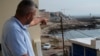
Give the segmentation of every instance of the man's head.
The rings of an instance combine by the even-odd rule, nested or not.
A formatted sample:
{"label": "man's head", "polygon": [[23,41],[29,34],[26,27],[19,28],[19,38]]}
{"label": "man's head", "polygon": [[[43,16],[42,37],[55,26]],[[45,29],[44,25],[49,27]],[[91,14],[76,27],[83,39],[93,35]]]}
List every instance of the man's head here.
{"label": "man's head", "polygon": [[36,7],[33,1],[29,0],[24,0],[26,1],[21,1],[18,6],[16,12],[16,16],[21,17],[17,19],[22,20],[24,21],[24,24],[30,24],[30,23],[33,19],[36,13],[36,8],[34,7]]}

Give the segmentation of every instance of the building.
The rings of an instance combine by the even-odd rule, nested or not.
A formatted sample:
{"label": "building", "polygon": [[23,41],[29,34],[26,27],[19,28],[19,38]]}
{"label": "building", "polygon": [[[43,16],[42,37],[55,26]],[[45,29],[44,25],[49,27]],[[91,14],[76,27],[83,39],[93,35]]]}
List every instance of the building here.
{"label": "building", "polygon": [[69,56],[100,56],[100,39],[98,38],[77,38],[79,39],[74,39],[68,40],[71,42],[71,46],[69,52]]}
{"label": "building", "polygon": [[50,12],[48,12],[44,9],[40,10],[39,11],[39,15],[43,17],[47,17],[45,18],[50,19]]}
{"label": "building", "polygon": [[61,12],[50,12],[50,21],[53,22],[60,22],[62,16],[63,20],[64,23],[66,20],[70,20],[70,18],[71,17],[67,16]]}

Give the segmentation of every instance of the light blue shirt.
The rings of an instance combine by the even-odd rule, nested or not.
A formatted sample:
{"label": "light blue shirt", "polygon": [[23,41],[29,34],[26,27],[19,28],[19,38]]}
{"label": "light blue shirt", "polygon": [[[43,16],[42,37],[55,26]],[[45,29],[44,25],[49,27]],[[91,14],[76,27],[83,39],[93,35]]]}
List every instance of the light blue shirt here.
{"label": "light blue shirt", "polygon": [[2,50],[3,56],[22,56],[24,54],[28,54],[30,56],[35,56],[32,45],[32,42],[31,42],[29,33],[27,29],[27,26],[21,24],[19,20],[18,20],[14,17],[13,17],[5,23],[2,34],[2,44],[1,44],[2,46]]}

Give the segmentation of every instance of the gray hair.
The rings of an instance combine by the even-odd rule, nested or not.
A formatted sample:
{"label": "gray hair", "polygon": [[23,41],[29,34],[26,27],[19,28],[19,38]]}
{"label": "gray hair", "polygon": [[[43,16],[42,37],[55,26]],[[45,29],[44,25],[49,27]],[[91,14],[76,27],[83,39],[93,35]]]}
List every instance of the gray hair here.
{"label": "gray hair", "polygon": [[18,6],[16,11],[16,15],[23,16],[27,15],[30,11],[31,10],[33,9],[31,8],[36,8],[36,4],[31,0],[24,0],[20,2]]}

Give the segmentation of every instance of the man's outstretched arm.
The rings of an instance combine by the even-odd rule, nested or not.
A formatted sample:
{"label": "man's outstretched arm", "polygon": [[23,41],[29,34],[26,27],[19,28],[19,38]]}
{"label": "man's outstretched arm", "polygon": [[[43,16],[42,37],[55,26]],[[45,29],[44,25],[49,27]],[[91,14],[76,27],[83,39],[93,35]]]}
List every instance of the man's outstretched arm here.
{"label": "man's outstretched arm", "polygon": [[42,17],[38,17],[34,19],[33,20],[30,24],[29,27],[36,25],[40,23],[42,24],[46,24],[48,20],[48,19]]}

